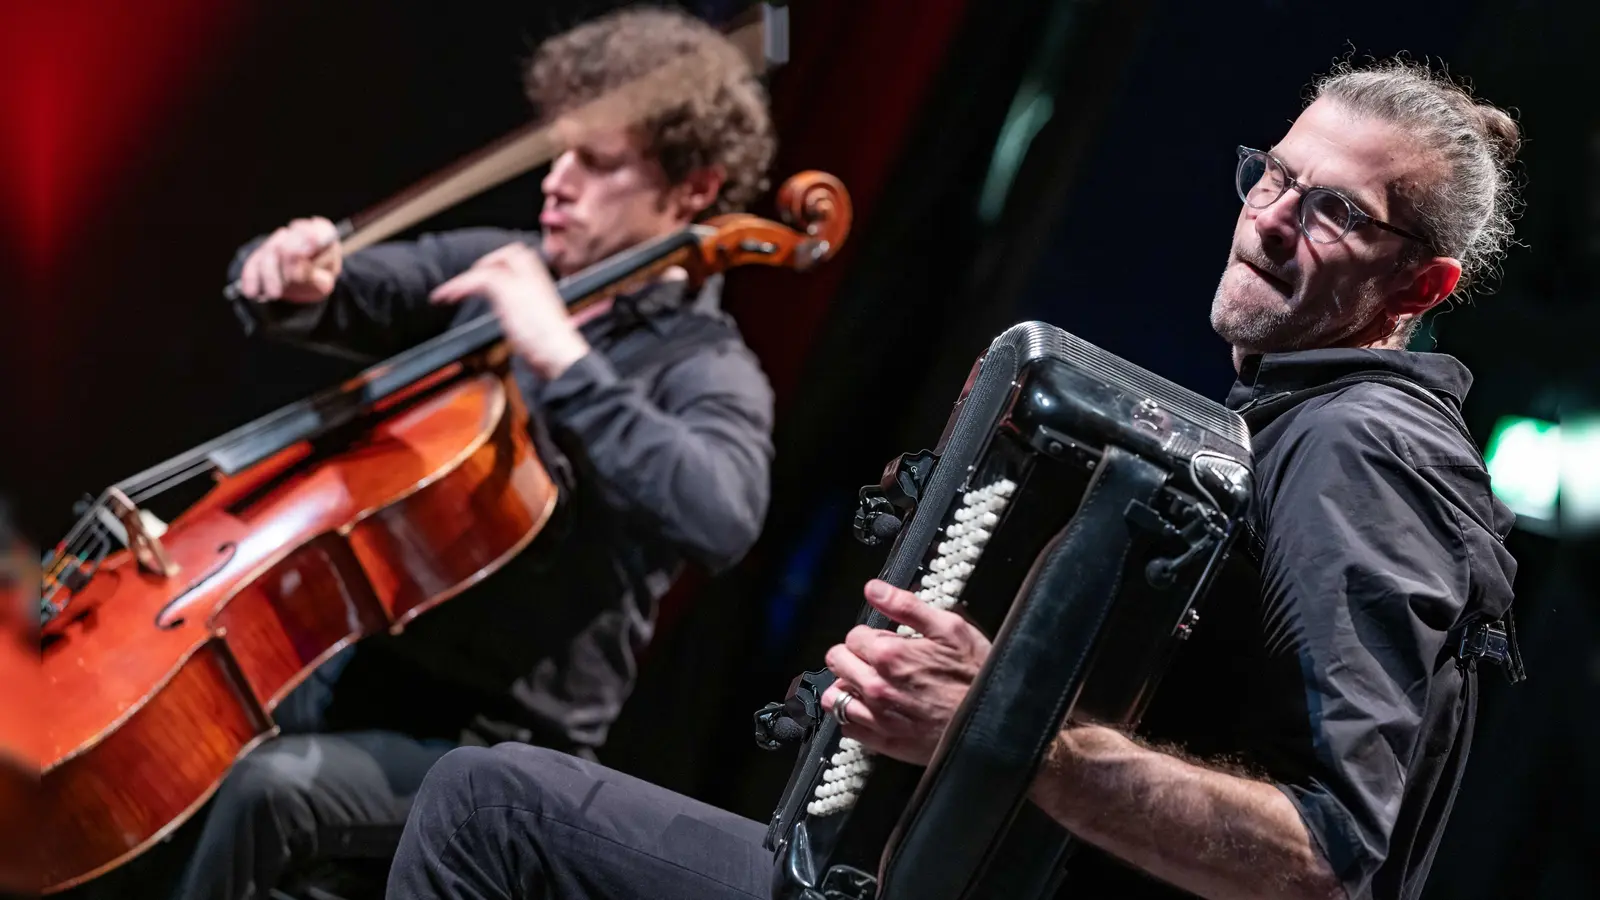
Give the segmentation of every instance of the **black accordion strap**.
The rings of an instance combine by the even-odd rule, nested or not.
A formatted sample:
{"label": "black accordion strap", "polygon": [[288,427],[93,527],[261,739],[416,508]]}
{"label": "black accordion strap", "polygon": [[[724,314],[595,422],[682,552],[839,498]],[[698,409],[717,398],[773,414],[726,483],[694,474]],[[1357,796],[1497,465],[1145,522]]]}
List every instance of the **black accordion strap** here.
{"label": "black accordion strap", "polygon": [[[1167,479],[1166,470],[1115,445],[1108,445],[1075,516],[1040,554],[996,639],[990,656],[948,730],[902,821],[902,829],[890,839],[879,900],[956,900],[960,898],[1031,900],[1008,887],[1002,891],[986,881],[974,891],[975,884],[997,851],[1008,832],[1047,749],[1085,678],[1100,629],[1117,601],[1122,574],[1134,537],[1134,527],[1124,515],[1133,501],[1149,502]],[[1011,884],[1044,884],[1050,872],[989,872]],[[1030,854],[1039,865],[1053,865],[1062,854]],[[1065,831],[1056,840],[1064,849]]]}

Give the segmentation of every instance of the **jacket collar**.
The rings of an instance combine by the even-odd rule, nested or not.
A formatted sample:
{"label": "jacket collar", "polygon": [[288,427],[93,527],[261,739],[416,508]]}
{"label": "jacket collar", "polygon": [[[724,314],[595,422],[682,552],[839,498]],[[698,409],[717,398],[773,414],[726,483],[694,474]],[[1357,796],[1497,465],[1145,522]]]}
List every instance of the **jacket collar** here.
{"label": "jacket collar", "polygon": [[[630,293],[617,295],[613,300],[612,309],[594,320],[584,330],[592,336],[624,332],[642,325],[660,333],[658,317],[676,310],[683,310],[706,315],[718,315],[721,311],[721,297],[724,274],[710,275],[703,283],[699,292],[688,298],[688,283],[683,279],[658,280]],[[523,241],[549,265],[536,231],[532,232]]]}
{"label": "jacket collar", "polygon": [[697,293],[690,295],[688,283],[683,280],[670,280],[658,281],[633,292],[615,297],[610,311],[596,318],[590,326],[596,334],[621,334],[639,327],[649,328],[658,334],[662,333],[663,319],[672,313],[680,311],[713,316],[720,314],[723,276],[719,273],[706,279]]}
{"label": "jacket collar", "polygon": [[1472,374],[1459,360],[1447,354],[1393,350],[1338,348],[1319,349],[1250,355],[1242,361],[1237,380],[1227,395],[1226,406],[1235,410],[1254,400],[1268,396],[1316,387],[1346,376],[1363,372],[1384,372],[1408,378],[1426,388],[1450,397],[1459,408],[1472,384]]}

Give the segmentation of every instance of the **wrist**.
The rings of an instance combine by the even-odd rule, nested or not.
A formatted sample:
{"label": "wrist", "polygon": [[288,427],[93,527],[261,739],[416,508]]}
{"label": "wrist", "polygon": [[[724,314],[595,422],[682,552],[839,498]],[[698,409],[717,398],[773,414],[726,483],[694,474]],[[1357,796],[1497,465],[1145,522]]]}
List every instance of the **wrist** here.
{"label": "wrist", "polygon": [[1073,803],[1082,800],[1094,793],[1087,789],[1095,766],[1115,762],[1124,762],[1141,751],[1137,744],[1118,731],[1100,725],[1074,724],[1063,728],[1050,742],[1028,795],[1030,800],[1064,825],[1077,820],[1080,811]]}
{"label": "wrist", "polygon": [[1029,799],[1041,808],[1050,809],[1058,805],[1064,782],[1070,778],[1074,762],[1071,758],[1069,728],[1057,733],[1049,743],[1029,791]]}
{"label": "wrist", "polygon": [[524,354],[537,374],[547,382],[556,380],[591,351],[591,347],[580,334],[574,333],[570,337],[545,348],[538,354]]}

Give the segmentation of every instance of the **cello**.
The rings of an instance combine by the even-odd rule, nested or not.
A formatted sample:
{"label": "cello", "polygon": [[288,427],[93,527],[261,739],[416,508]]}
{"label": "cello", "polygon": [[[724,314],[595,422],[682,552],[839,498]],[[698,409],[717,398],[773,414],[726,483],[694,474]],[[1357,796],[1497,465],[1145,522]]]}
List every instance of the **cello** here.
{"label": "cello", "polygon": [[[367,635],[394,632],[492,573],[536,539],[556,507],[559,492],[533,447],[498,320],[490,313],[369,367],[343,384],[276,411],[105,489],[45,559],[40,600],[42,682],[53,707],[39,734],[40,810],[36,823],[44,894],[72,888],[137,856],[195,814],[239,758],[277,733],[272,710],[322,662]],[[679,267],[693,285],[732,267],[761,264],[804,271],[834,255],[851,228],[851,205],[842,183],[826,173],[805,172],[788,179],[776,196],[785,224],[742,213],[720,216],[631,248],[556,283],[571,312],[576,315]],[[151,500],[199,485],[204,492],[168,524],[150,514]],[[386,228],[415,215],[415,208],[403,215],[385,210]]]}
{"label": "cello", "polygon": [[6,686],[0,693],[0,896],[22,896],[32,892],[38,880],[35,848],[31,837],[40,781],[36,766],[39,711],[38,633],[33,617],[40,578],[38,553],[26,544],[11,522],[9,508],[0,500],[0,683]]}

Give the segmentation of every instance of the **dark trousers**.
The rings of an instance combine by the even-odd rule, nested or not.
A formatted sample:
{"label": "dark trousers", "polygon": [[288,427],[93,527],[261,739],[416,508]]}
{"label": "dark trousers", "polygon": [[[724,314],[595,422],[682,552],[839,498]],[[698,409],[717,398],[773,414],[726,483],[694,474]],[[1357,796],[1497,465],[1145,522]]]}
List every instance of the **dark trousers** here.
{"label": "dark trousers", "polygon": [[388,897],[408,900],[536,898],[540,900],[768,900],[773,855],[761,846],[766,826],[582,759],[527,745],[503,743],[492,748],[466,747],[449,752],[430,770],[417,796],[389,876]]}
{"label": "dark trousers", "polygon": [[237,762],[198,817],[192,846],[170,895],[171,900],[265,900],[271,890],[288,886],[293,878],[321,864],[349,863],[356,870],[365,862],[381,874],[398,842],[413,798],[429,768],[457,742],[377,727],[342,730],[334,702],[349,691],[346,670],[355,656],[348,651],[322,667],[281,702],[274,715],[284,734],[263,744]]}
{"label": "dark trousers", "polygon": [[249,900],[266,897],[270,889],[287,885],[290,874],[318,863],[385,861],[398,843],[411,802],[429,768],[454,745],[441,742],[424,742],[396,732],[370,732],[285,736],[266,743],[243,758],[227,776],[208,809],[195,846],[172,897],[176,900]]}

